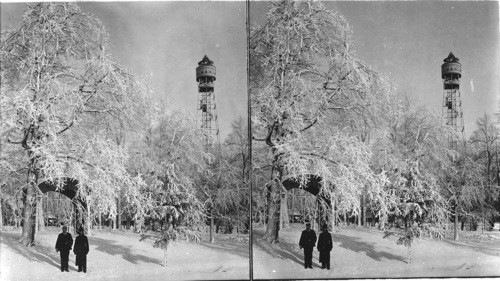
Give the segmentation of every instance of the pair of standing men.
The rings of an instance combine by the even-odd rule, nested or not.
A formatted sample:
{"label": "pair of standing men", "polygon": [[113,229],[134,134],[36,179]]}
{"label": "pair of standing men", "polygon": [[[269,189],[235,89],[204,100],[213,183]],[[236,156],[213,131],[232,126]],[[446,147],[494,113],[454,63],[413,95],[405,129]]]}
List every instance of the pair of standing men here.
{"label": "pair of standing men", "polygon": [[[304,258],[305,262],[304,267],[312,269],[312,255],[315,244],[317,239],[316,234],[311,228],[311,224],[306,222],[306,229],[302,232],[299,243],[299,247],[304,249]],[[319,235],[318,244],[317,248],[320,253],[319,261],[322,263],[322,268],[330,269],[330,252],[332,249],[333,244],[331,235],[328,231],[328,227],[326,225],[322,227],[323,232]]]}
{"label": "pair of standing men", "polygon": [[[67,227],[63,225],[62,230],[63,232],[59,234],[56,243],[55,250],[60,252],[61,264],[61,272],[65,271],[69,272],[68,266],[69,258],[69,253],[72,247],[73,243],[73,239],[70,233],[67,232]],[[73,253],[74,252],[76,256],[76,264],[78,267],[78,272],[86,272],[86,256],[89,251],[89,246],[87,237],[84,234],[83,227],[78,230],[79,235],[77,237],[75,241]]]}

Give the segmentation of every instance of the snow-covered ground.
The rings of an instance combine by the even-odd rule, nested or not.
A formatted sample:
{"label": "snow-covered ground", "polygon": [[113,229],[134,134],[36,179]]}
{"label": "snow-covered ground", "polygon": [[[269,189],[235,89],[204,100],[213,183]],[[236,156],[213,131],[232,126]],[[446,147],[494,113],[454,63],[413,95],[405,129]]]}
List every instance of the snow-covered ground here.
{"label": "snow-covered ground", "polygon": [[[485,235],[466,233],[462,233],[463,241],[419,239],[412,249],[412,263],[408,264],[406,259],[407,249],[400,245],[396,245],[394,237],[383,239],[383,233],[375,229],[355,228],[347,228],[339,229],[333,234],[334,246],[331,256],[331,271],[322,270],[318,261],[318,251],[313,252],[313,269],[303,269],[303,253],[297,245],[303,225],[297,224],[281,231],[279,244],[270,244],[262,240],[264,228],[255,228],[253,248],[254,252],[253,275],[255,279],[308,279],[353,278],[458,277],[467,277],[500,276],[500,232],[489,232]],[[9,230],[0,232],[0,280],[197,280],[249,279],[249,269],[248,235],[216,235],[216,243],[191,243],[180,241],[170,246],[168,252],[168,266],[163,268],[163,253],[161,249],[153,248],[151,242],[139,241],[139,235],[124,231],[95,231],[89,236],[90,248],[87,273],[78,273],[74,264],[75,256],[70,253],[70,272],[62,273],[59,269],[59,254],[54,250],[55,241],[59,232],[59,228],[42,231],[36,235],[37,245],[28,249],[18,244],[21,230]]]}
{"label": "snow-covered ground", "polygon": [[403,246],[396,244],[394,237],[384,238],[382,232],[374,229],[358,228],[348,228],[338,229],[333,235],[334,246],[331,255],[331,270],[322,269],[318,261],[319,253],[315,248],[313,255],[313,269],[303,269],[303,250],[299,249],[298,242],[304,226],[300,224],[292,224],[290,228],[285,229],[280,232],[280,243],[274,244],[269,244],[262,239],[264,232],[264,228],[254,228],[254,239],[253,248],[254,262],[253,266],[254,278],[281,279],[366,278],[376,278],[435,277],[465,277],[500,276],[500,232],[490,232],[485,235],[470,235],[462,241],[421,239],[417,240],[412,249],[412,264],[407,264],[407,249]]}
{"label": "snow-covered ground", "polygon": [[60,260],[59,255],[54,248],[59,228],[44,230],[36,235],[36,246],[27,249],[18,243],[22,230],[10,230],[0,232],[0,280],[139,280],[173,280],[214,279],[218,280],[229,279],[249,279],[249,256],[248,235],[241,235],[232,234],[228,235],[218,234],[214,244],[204,242],[198,243],[190,243],[181,241],[169,246],[167,263],[167,267],[163,267],[163,250],[153,247],[150,241],[139,241],[139,235],[123,231],[95,231],[89,237],[90,251],[87,258],[88,262],[87,274],[76,271],[74,254],[70,253],[69,272],[59,272]]}

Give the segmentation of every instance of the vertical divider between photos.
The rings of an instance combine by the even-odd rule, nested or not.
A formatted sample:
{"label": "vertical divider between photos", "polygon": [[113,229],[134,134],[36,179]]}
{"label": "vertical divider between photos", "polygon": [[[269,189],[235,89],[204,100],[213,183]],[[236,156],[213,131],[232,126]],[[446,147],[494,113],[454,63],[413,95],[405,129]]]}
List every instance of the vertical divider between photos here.
{"label": "vertical divider between photos", "polygon": [[252,206],[253,199],[252,192],[252,145],[251,122],[251,102],[250,79],[250,15],[250,0],[246,0],[246,24],[247,46],[246,44],[247,50],[247,92],[247,126],[248,152],[249,168],[247,181],[249,193],[249,259],[249,279],[253,281],[253,220],[252,215],[253,211]]}

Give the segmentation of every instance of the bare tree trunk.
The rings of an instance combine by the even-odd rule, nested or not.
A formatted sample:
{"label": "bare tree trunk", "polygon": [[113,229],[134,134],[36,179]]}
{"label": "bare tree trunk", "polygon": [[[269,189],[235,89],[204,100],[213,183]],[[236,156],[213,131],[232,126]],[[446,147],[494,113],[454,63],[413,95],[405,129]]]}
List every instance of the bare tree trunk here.
{"label": "bare tree trunk", "polygon": [[87,199],[87,230],[87,235],[91,235],[92,222],[91,221],[91,210],[90,203],[91,203],[89,199]]}
{"label": "bare tree trunk", "polygon": [[1,198],[0,199],[0,230],[3,229],[4,224],[3,223],[3,211],[2,213],[3,206]]}
{"label": "bare tree trunk", "polygon": [[164,267],[167,267],[167,252],[168,246],[165,246],[163,253],[164,251]]}
{"label": "bare tree trunk", "polygon": [[[35,211],[36,205],[36,194],[35,190],[36,186],[34,182],[31,182],[23,191],[22,201],[24,206],[23,211],[23,216],[22,235],[20,239],[20,243],[26,246],[30,246],[34,245],[35,229],[36,209]],[[31,176],[32,180],[34,180],[34,176]]]}
{"label": "bare tree trunk", "polygon": [[305,201],[304,198],[299,198],[301,199],[300,202],[299,206],[301,207],[302,223],[304,223],[306,218],[306,210],[304,202]]}
{"label": "bare tree trunk", "polygon": [[117,217],[115,214],[115,216],[111,218],[112,229],[116,230],[117,228],[117,224],[118,226],[117,221]]}
{"label": "bare tree trunk", "polygon": [[336,218],[335,205],[335,200],[333,197],[331,200],[331,214],[332,212],[331,222],[332,230],[331,228],[332,233],[335,232],[335,222]]}
{"label": "bare tree trunk", "polygon": [[458,209],[456,205],[455,204],[454,211],[454,240],[459,240],[458,227],[458,213],[457,209]]}
{"label": "bare tree trunk", "polygon": [[[239,234],[240,232],[240,224],[241,226],[240,217],[240,211],[239,213],[240,205],[240,192],[239,183],[237,186],[237,192],[238,200],[236,208],[237,217],[236,228],[236,233]],[[243,168],[243,181],[245,177],[244,175],[244,172],[245,168]]]}
{"label": "bare tree trunk", "polygon": [[39,190],[36,190],[38,194],[36,197],[35,216],[35,234],[40,231],[44,229],[43,207],[43,198]]}
{"label": "bare tree trunk", "polygon": [[366,219],[367,213],[366,203],[366,199],[365,195],[366,193],[365,191],[362,195],[362,225],[366,227],[367,225],[367,217]]}
{"label": "bare tree trunk", "polygon": [[357,220],[357,224],[359,228],[361,225],[361,215],[362,213],[361,208],[357,211],[359,211],[358,213]]}
{"label": "bare tree trunk", "polygon": [[100,210],[98,210],[98,225],[99,223],[98,228],[99,230],[102,229],[102,217],[101,217],[102,215]]}
{"label": "bare tree trunk", "polygon": [[269,187],[268,207],[267,214],[267,221],[266,232],[264,237],[267,242],[274,243],[278,242],[279,233],[279,229],[280,215],[279,208],[281,199],[280,196],[278,183],[273,180]]}
{"label": "bare tree trunk", "polygon": [[117,229],[121,230],[122,229],[121,222],[121,198],[122,197],[118,196],[117,203]]}
{"label": "bare tree trunk", "polygon": [[39,212],[39,221],[38,219],[39,225],[37,230],[39,230],[41,231],[45,229],[45,217],[44,219],[45,214],[43,206],[44,202],[43,198],[43,194],[40,194],[39,201],[38,199],[37,205]]}
{"label": "bare tree trunk", "polygon": [[140,233],[142,233],[142,229],[143,219],[138,215],[136,215],[134,221],[135,222],[134,225],[135,232]]}
{"label": "bare tree trunk", "polygon": [[214,226],[213,211],[213,207],[211,207],[210,210],[210,243],[214,243],[215,239],[214,234]]}
{"label": "bare tree trunk", "polygon": [[280,211],[280,229],[288,228],[289,227],[288,204],[288,191],[285,190],[283,193],[283,197],[281,198]]}
{"label": "bare tree trunk", "polygon": [[34,230],[35,234],[39,231],[39,218],[40,214],[39,205],[39,198],[40,197],[36,196],[35,207],[35,220],[34,224],[35,224]]}
{"label": "bare tree trunk", "polygon": [[481,229],[482,233],[483,234],[484,234],[485,222],[484,210],[482,213],[482,220],[483,218],[482,227],[482,231]]}
{"label": "bare tree trunk", "polygon": [[311,224],[312,229],[316,230],[317,232],[318,228],[317,225],[318,215],[318,211],[319,207],[318,209],[319,201],[317,200],[315,200],[315,205],[313,218],[312,225]]}
{"label": "bare tree trunk", "polygon": [[76,204],[74,202],[76,201],[73,201],[71,207],[72,205],[71,220],[71,225],[68,230],[68,232],[76,233],[77,229],[78,215]]}

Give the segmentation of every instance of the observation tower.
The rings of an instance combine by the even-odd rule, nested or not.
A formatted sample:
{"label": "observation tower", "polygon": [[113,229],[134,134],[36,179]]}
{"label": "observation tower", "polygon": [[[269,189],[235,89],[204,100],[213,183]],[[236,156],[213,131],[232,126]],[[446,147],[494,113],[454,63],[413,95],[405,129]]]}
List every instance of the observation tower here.
{"label": "observation tower", "polygon": [[461,97],[460,91],[461,65],[458,58],[457,59],[451,51],[447,58],[444,59],[441,68],[443,83],[443,104],[442,115],[447,125],[451,126],[454,130],[455,134],[449,136],[449,144],[451,148],[456,149],[459,140],[464,140],[464,126]]}
{"label": "observation tower", "polygon": [[219,142],[219,133],[214,90],[214,82],[216,79],[216,68],[213,62],[205,55],[202,60],[198,62],[198,66],[196,69],[196,80],[198,83],[198,102],[197,119],[204,133],[204,143],[206,148],[210,147],[215,141]]}

